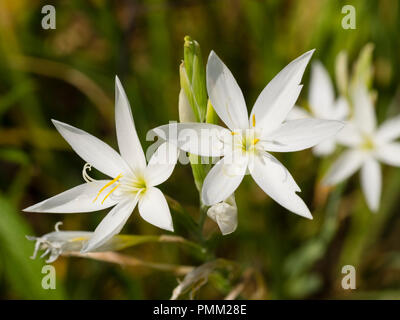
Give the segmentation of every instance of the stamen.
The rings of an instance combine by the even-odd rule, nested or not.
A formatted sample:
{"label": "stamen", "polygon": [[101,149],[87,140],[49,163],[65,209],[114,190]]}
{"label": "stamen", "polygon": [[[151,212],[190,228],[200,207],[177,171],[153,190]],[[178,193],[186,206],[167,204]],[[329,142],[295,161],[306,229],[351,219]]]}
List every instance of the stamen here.
{"label": "stamen", "polygon": [[28,240],[36,240],[35,246],[34,247],[34,251],[31,257],[29,258],[34,259],[35,259],[42,243],[42,241],[41,240],[36,238],[37,237],[30,237],[28,238],[27,236]]}
{"label": "stamen", "polygon": [[113,184],[123,176],[120,173],[116,178],[107,183],[105,186],[101,188],[96,197],[93,201],[93,203],[97,200],[101,193],[107,188]]}
{"label": "stamen", "polygon": [[256,124],[255,114],[253,114],[252,119],[252,124],[254,128]]}
{"label": "stamen", "polygon": [[45,251],[40,257],[40,258],[44,258],[46,255],[50,253],[51,249],[49,246]]}
{"label": "stamen", "polygon": [[55,226],[55,231],[57,232],[61,231],[59,230],[59,226],[60,226],[64,223],[60,221],[56,223]]}
{"label": "stamen", "polygon": [[83,168],[82,173],[83,178],[87,183],[92,182],[97,180],[95,179],[94,179],[88,175],[87,170],[91,171],[92,166],[88,163],[86,163]]}
{"label": "stamen", "polygon": [[101,204],[103,204],[106,199],[122,184],[118,183],[105,197],[102,201]]}
{"label": "stamen", "polygon": [[253,140],[253,144],[255,145],[256,144],[261,140],[257,138]]}
{"label": "stamen", "polygon": [[238,134],[236,132],[232,131],[231,134],[232,136]]}
{"label": "stamen", "polygon": [[88,239],[87,237],[78,237],[74,238],[68,241],[73,242],[84,241]]}

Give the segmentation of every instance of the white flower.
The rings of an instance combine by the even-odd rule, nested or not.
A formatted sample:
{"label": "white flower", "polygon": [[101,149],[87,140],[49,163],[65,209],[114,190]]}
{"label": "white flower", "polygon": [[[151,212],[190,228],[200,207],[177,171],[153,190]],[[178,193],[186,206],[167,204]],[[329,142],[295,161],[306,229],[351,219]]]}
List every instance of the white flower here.
{"label": "white flower", "polygon": [[238,212],[234,194],[233,194],[225,200],[210,207],[207,212],[208,217],[209,217],[218,224],[222,234],[225,235],[232,233],[236,230],[238,222],[237,221],[237,214]]}
{"label": "white flower", "polygon": [[[39,250],[45,250],[43,254],[39,257],[42,258],[49,254],[49,257],[46,261],[46,263],[51,263],[55,261],[60,255],[64,253],[75,252],[79,252],[92,235],[92,232],[80,231],[60,231],[58,226],[63,223],[59,222],[55,226],[55,231],[51,232],[40,237],[26,236],[27,239],[36,242],[34,252],[30,259],[35,259]],[[100,248],[97,248],[100,252]]]}
{"label": "white flower", "polygon": [[[349,107],[345,97],[340,97],[335,100],[335,94],[332,82],[327,71],[320,62],[314,62],[311,69],[310,88],[308,96],[308,100],[310,109],[310,113],[301,107],[295,106],[289,114],[287,119],[290,120],[301,119],[313,117],[320,119],[333,120],[337,120],[341,121],[346,120],[349,114]],[[342,136],[342,130],[334,137],[325,140],[313,148],[314,155],[327,155],[334,152],[337,140],[340,140]]]}
{"label": "white flower", "polygon": [[[144,220],[160,228],[173,231],[172,219],[166,199],[160,190],[156,186],[167,180],[172,173],[177,160],[177,151],[175,146],[165,143],[160,146],[147,164],[144,153],[137,135],[129,103],[120,81],[116,78],[115,114],[117,139],[121,155],[105,143],[93,136],[81,130],[64,123],[53,120],[54,124],[59,132],[81,158],[87,162],[83,170],[83,175],[85,183],[25,209],[24,211],[35,212],[69,213],[82,212],[90,212],[104,209],[116,205],[98,225],[93,236],[83,249],[84,252],[90,251],[102,245],[114,235],[120,232],[137,204],[140,214]],[[113,179],[109,180],[93,180],[86,171],[92,166]]]}
{"label": "white flower", "polygon": [[[311,213],[301,198],[296,194],[300,189],[286,168],[268,152],[286,152],[302,150],[314,146],[322,141],[335,135],[343,126],[342,122],[313,119],[303,119],[284,122],[297,99],[302,87],[299,83],[313,51],[309,51],[292,62],[286,67],[267,85],[258,98],[249,117],[243,95],[232,74],[214,52],[210,54],[207,65],[207,88],[209,97],[214,108],[219,117],[223,120],[229,129],[214,125],[202,123],[190,123],[166,125],[153,129],[161,138],[166,139],[185,151],[203,156],[213,157],[224,156],[210,171],[204,181],[202,192],[202,199],[205,205],[212,205],[220,202],[232,195],[241,182],[248,168],[255,182],[274,200],[292,212],[311,219]],[[186,138],[190,133],[190,139]]]}
{"label": "white flower", "polygon": [[394,118],[386,121],[377,129],[375,112],[371,98],[364,86],[360,86],[355,91],[353,99],[354,107],[354,118],[343,130],[343,136],[347,138],[340,142],[349,148],[334,163],[328,171],[326,176],[322,181],[328,185],[334,185],[344,180],[349,177],[361,168],[361,184],[363,192],[370,210],[377,211],[379,207],[382,179],[379,161],[394,166],[400,166],[400,143],[393,141],[400,137],[400,115]]}
{"label": "white flower", "polygon": [[[80,252],[84,246],[94,234],[93,232],[83,231],[60,231],[59,226],[63,222],[58,222],[55,226],[55,231],[46,234],[40,237],[26,236],[27,239],[31,241],[35,241],[35,245],[34,252],[30,259],[35,259],[39,250],[45,250],[43,254],[39,258],[43,258],[48,255],[50,256],[46,261],[46,263],[53,263],[61,255],[76,252]],[[126,235],[118,235],[108,239],[105,243],[90,252],[100,252],[120,250],[130,245],[129,240]]]}

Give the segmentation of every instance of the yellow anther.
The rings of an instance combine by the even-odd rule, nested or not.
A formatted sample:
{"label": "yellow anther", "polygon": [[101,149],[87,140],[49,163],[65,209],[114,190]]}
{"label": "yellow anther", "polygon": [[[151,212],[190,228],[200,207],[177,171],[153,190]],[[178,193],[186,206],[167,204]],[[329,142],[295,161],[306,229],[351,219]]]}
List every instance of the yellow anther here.
{"label": "yellow anther", "polygon": [[77,237],[72,239],[69,241],[72,242],[84,241],[88,239],[87,237]]}
{"label": "yellow anther", "polygon": [[120,183],[118,183],[105,197],[102,201],[101,204],[103,204],[106,199],[120,186]]}
{"label": "yellow anther", "polygon": [[232,131],[231,134],[232,136],[238,134],[236,132]]}
{"label": "yellow anther", "polygon": [[[93,203],[97,200],[101,193],[107,188],[113,184],[123,176],[120,173],[116,178],[107,183],[104,187],[101,188],[96,197],[93,201]],[[113,191],[115,189],[114,187]]]}
{"label": "yellow anther", "polygon": [[252,124],[254,128],[256,124],[255,114],[253,114],[252,119]]}
{"label": "yellow anther", "polygon": [[257,138],[253,140],[253,145],[257,144],[257,143],[261,140]]}

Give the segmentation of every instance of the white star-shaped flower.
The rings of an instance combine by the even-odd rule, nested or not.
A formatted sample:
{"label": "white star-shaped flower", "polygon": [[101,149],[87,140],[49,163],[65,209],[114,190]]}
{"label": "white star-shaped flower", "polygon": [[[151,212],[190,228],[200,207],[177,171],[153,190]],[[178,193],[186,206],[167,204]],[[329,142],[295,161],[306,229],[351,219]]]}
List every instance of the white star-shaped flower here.
{"label": "white star-shaped flower", "polygon": [[[118,78],[116,78],[115,97],[115,114],[117,139],[121,155],[105,143],[97,138],[79,129],[64,123],[53,120],[54,124],[59,132],[81,158],[88,163],[84,166],[83,175],[86,183],[80,185],[25,209],[23,211],[34,212],[69,213],[98,211],[113,206],[113,208],[97,227],[93,235],[83,249],[84,252],[90,251],[102,245],[114,235],[120,232],[137,204],[140,214],[144,220],[162,229],[173,231],[173,226],[170,211],[166,200],[163,194],[156,186],[168,179],[174,169],[177,159],[177,152],[176,147],[164,142],[152,156],[147,165],[145,155],[137,135],[128,99]],[[110,180],[94,180],[86,172],[92,166],[112,179]]]}
{"label": "white star-shaped flower", "polygon": [[377,126],[375,112],[371,98],[364,86],[360,86],[355,91],[353,99],[354,109],[354,115],[352,121],[344,127],[342,136],[346,138],[341,140],[341,144],[349,147],[334,163],[328,171],[326,176],[322,181],[328,185],[334,185],[345,180],[361,168],[361,184],[363,192],[370,210],[377,211],[379,207],[382,181],[381,172],[379,161],[394,166],[400,166],[400,143],[393,141],[400,137],[400,116],[387,120],[378,129]]}
{"label": "white star-shaped flower", "polygon": [[[308,97],[310,112],[298,106],[296,106],[292,109],[287,118],[289,120],[301,119],[313,117],[320,119],[333,120],[337,120],[342,121],[346,120],[349,114],[349,107],[345,98],[340,96],[335,100],[335,91],[331,80],[327,71],[319,61],[313,63],[311,68],[310,87]],[[337,135],[329,139],[327,139],[313,148],[314,154],[319,156],[328,155],[334,152],[336,146],[337,140],[341,141],[342,133],[341,131]]]}
{"label": "white star-shaped flower", "polygon": [[213,205],[226,199],[237,189],[248,169],[255,181],[271,198],[292,212],[311,219],[311,213],[301,198],[296,194],[300,189],[286,168],[268,152],[288,152],[302,150],[313,146],[335,135],[343,126],[343,122],[314,119],[303,119],[284,122],[297,99],[302,88],[300,82],[306,66],[312,56],[313,50],[304,54],[285,67],[264,89],[258,98],[249,117],[242,92],[230,71],[213,51],[210,55],[207,64],[207,88],[209,97],[216,112],[229,129],[220,126],[202,123],[176,123],[163,126],[153,129],[157,134],[185,151],[203,156],[212,157],[223,156],[210,171],[206,177],[202,189],[202,202],[207,205]]}

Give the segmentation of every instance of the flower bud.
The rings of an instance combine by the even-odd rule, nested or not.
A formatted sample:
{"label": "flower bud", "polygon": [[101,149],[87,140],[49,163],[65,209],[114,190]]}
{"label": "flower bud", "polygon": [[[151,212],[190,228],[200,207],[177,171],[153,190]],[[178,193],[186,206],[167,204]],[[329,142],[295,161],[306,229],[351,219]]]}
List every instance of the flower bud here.
{"label": "flower bud", "polygon": [[188,99],[183,89],[181,89],[179,95],[179,121],[183,123],[184,122],[196,122],[196,118],[194,114],[193,110],[189,103]]}
{"label": "flower bud", "polygon": [[218,224],[222,234],[225,235],[232,233],[236,230],[237,226],[237,208],[234,195],[233,193],[230,197],[225,200],[210,207],[207,212],[207,215]]}

